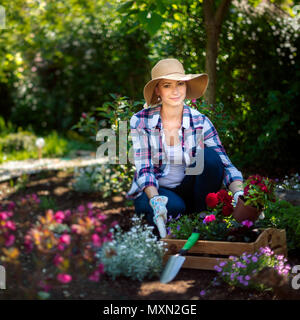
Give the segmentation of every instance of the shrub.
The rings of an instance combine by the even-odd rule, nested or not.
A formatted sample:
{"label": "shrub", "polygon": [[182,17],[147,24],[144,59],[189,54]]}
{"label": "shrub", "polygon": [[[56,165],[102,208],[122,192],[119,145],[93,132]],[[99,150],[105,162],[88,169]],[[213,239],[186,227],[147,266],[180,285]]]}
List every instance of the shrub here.
{"label": "shrub", "polygon": [[261,227],[271,226],[277,228],[286,230],[287,241],[287,245],[289,250],[296,249],[300,249],[300,206],[294,206],[288,202],[284,200],[280,200],[276,202],[270,202],[266,209],[264,211],[265,218],[259,221],[258,225]]}
{"label": "shrub", "polygon": [[132,217],[133,225],[128,232],[124,232],[117,226],[113,233],[113,241],[109,243],[105,243],[102,248],[100,254],[100,261],[103,263],[105,272],[114,278],[120,276],[124,276],[132,279],[142,281],[145,277],[152,278],[160,274],[162,268],[163,258],[165,251],[164,242],[157,240],[152,231],[154,227],[146,225],[142,225],[142,218],[136,216]]}
{"label": "shrub", "polygon": [[11,133],[4,137],[0,138],[1,151],[5,153],[10,153],[16,151],[21,151],[25,150],[29,152],[34,150],[36,149],[35,145],[35,141],[37,137],[33,134],[29,132],[20,132],[16,133]]}

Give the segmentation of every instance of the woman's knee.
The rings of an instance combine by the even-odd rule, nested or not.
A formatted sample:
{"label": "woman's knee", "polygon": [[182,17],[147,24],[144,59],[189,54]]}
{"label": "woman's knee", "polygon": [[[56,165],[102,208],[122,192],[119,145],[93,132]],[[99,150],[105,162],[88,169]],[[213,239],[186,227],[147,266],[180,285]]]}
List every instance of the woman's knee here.
{"label": "woman's knee", "polygon": [[[168,213],[167,211],[168,216],[172,216],[185,213],[186,209],[186,207],[185,203],[181,197],[179,196],[174,192],[168,189],[162,187],[158,189],[159,195],[163,195],[169,198],[166,206]],[[135,211],[137,215],[145,214],[148,220],[150,219],[152,223],[152,219],[149,218],[153,216],[153,210],[149,203],[149,199],[145,192],[143,192],[139,197],[134,200]]]}

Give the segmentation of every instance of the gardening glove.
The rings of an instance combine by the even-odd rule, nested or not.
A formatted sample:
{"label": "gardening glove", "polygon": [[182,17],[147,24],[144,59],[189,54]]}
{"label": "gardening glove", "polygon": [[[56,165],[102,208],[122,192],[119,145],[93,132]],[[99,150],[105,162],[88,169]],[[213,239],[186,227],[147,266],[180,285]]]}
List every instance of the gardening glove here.
{"label": "gardening glove", "polygon": [[149,201],[150,206],[152,207],[154,212],[154,216],[153,219],[155,224],[157,225],[161,238],[165,238],[166,236],[166,230],[165,223],[167,220],[167,210],[166,205],[168,201],[168,197],[159,195],[155,195],[157,196],[152,197]]}
{"label": "gardening glove", "polygon": [[243,196],[244,194],[245,193],[241,190],[236,192],[235,192],[233,196],[234,200],[233,206],[235,207],[237,204],[239,196]]}

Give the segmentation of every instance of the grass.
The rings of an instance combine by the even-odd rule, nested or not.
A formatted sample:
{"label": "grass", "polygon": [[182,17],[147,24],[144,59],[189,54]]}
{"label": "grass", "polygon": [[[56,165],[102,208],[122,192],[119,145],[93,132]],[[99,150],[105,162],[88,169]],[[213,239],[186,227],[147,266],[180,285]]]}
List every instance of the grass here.
{"label": "grass", "polygon": [[[79,150],[84,150],[95,151],[96,147],[91,143],[87,142],[84,138],[76,133],[77,132],[70,131],[65,135],[60,134],[55,131],[51,131],[48,135],[43,137],[45,141],[45,145],[42,151],[42,158],[54,158],[67,157],[72,151]],[[0,145],[0,164],[9,161],[23,160],[30,159],[38,159],[38,150],[34,145],[32,150],[13,150],[13,146],[9,147],[10,151],[4,150]],[[20,139],[22,139],[22,130],[20,134]],[[2,138],[5,140],[5,134]],[[35,137],[38,138],[38,136]]]}

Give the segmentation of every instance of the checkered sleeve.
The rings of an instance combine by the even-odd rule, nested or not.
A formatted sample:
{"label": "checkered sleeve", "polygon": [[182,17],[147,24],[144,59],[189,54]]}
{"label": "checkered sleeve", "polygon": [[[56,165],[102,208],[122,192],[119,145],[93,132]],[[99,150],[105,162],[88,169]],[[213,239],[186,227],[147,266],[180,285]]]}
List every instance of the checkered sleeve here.
{"label": "checkered sleeve", "polygon": [[149,186],[155,186],[158,190],[159,186],[154,173],[154,169],[151,157],[151,147],[149,135],[144,128],[140,128],[137,124],[142,120],[135,115],[133,115],[130,121],[130,132],[132,140],[133,148],[134,161],[136,169],[137,180],[135,181],[141,190]]}
{"label": "checkered sleeve", "polygon": [[224,173],[223,182],[227,189],[233,181],[243,181],[243,177],[241,172],[233,165],[231,161],[227,155],[225,150],[222,144],[216,129],[208,117],[204,116],[204,142],[205,146],[209,147],[213,147],[213,148],[219,155],[224,166]]}

